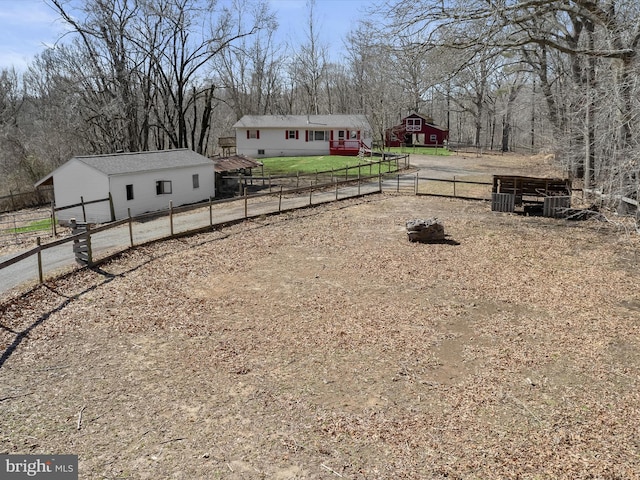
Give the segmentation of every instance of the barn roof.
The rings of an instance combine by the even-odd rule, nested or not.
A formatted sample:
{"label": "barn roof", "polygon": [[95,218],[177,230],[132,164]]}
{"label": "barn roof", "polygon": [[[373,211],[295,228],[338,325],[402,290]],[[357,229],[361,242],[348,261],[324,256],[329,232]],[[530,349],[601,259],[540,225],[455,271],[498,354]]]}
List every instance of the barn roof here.
{"label": "barn roof", "polygon": [[[107,175],[119,175],[132,173],[207,165],[213,166],[212,160],[189,149],[174,149],[168,150],[137,152],[131,152],[85,156],[76,156],[71,159],[60,168],[64,167],[70,162],[81,162]],[[54,174],[58,168],[35,184],[36,187],[51,183]]]}
{"label": "barn roof", "polygon": [[263,164],[249,157],[242,155],[227,156],[229,157],[214,158],[214,167],[216,172],[228,172],[243,169],[259,167]]}
{"label": "barn roof", "polygon": [[232,127],[237,128],[304,128],[311,129],[315,128],[320,129],[324,127],[333,128],[350,128],[371,129],[370,125],[365,115],[245,115]]}

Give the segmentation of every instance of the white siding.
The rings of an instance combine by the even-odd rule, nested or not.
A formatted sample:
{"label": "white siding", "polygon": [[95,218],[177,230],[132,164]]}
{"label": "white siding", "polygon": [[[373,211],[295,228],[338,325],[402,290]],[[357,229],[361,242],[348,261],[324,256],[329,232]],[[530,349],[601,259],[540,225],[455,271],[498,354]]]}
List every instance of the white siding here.
{"label": "white siding", "polygon": [[[237,129],[236,142],[236,146],[238,154],[255,158],[264,157],[289,156],[322,155],[329,155],[329,142],[313,141],[309,142],[305,141],[305,134],[306,130],[298,129],[298,138],[285,138],[285,129],[260,129],[260,138],[247,138],[247,129]],[[259,153],[259,150],[264,150],[264,153]]]}
{"label": "white siding", "polygon": [[[55,171],[53,177],[55,202],[56,208],[80,203],[82,198],[85,202],[105,198],[109,195],[109,184],[107,175],[76,160],[72,160]],[[87,221],[97,223],[110,220],[110,210],[108,201],[85,206]],[[69,219],[75,218],[79,221],[83,221],[83,214],[81,206],[62,210],[56,213],[58,220],[65,224]]]}
{"label": "white siding", "polygon": [[[215,196],[215,176],[213,163],[203,165],[109,176],[77,160],[71,160],[53,173],[55,205],[59,207],[80,203],[82,198],[85,202],[107,198],[111,192],[117,221],[127,217],[129,207],[133,216],[143,213],[167,209],[171,200],[175,207],[205,200]],[[85,205],[86,221],[92,223],[102,223],[111,221],[111,209],[108,201]],[[73,218],[84,222],[82,206],[57,211],[58,221],[64,224]],[[156,195],[156,181],[171,181],[172,193]],[[133,185],[134,199],[127,201],[126,185]],[[193,174],[199,175],[199,188],[193,188]]]}
{"label": "white siding", "polygon": [[[247,129],[239,128],[236,129],[236,146],[238,154],[255,158],[268,157],[293,156],[305,156],[326,155],[330,154],[330,141],[307,141],[306,131],[311,132],[315,130],[325,130],[320,127],[312,129],[298,129],[298,139],[286,138],[285,133],[288,130],[282,129],[275,129],[263,128],[259,130],[259,134],[260,138],[247,138]],[[372,140],[370,136],[371,132],[361,132],[361,139],[367,146],[371,147]],[[338,129],[334,129],[334,140],[338,140],[338,134]],[[339,130],[358,130],[354,128],[349,129],[345,127]],[[327,134],[330,139],[330,129]]]}
{"label": "white siding", "polygon": [[[174,207],[206,200],[215,196],[215,177],[213,165],[179,168],[168,170],[151,171],[132,174],[110,176],[110,188],[112,194],[116,219],[127,218],[129,207],[133,216],[145,213],[169,208],[169,202],[173,202]],[[156,181],[171,181],[171,193],[161,194],[156,193]],[[133,185],[134,198],[127,201],[126,192],[126,185]],[[199,188],[193,189],[193,174],[199,175]]]}

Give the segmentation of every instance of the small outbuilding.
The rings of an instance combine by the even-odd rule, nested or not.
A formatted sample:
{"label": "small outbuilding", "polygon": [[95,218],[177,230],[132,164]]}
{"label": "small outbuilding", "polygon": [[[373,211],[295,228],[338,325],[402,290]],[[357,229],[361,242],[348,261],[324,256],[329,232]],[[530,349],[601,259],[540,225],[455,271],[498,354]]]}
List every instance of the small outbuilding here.
{"label": "small outbuilding", "polygon": [[365,115],[244,115],[233,127],[236,133],[236,148],[238,154],[257,158],[287,156],[344,155],[357,155],[363,150],[370,153],[372,142],[372,129]]}
{"label": "small outbuilding", "polygon": [[439,126],[433,123],[433,119],[416,113],[415,113],[403,118],[400,124],[390,128],[385,131],[385,147],[416,146],[443,146],[447,144],[449,132],[448,129]]}
{"label": "small outbuilding", "polygon": [[262,167],[263,164],[251,158],[241,155],[233,155],[224,157],[216,157],[212,158],[215,166],[215,172],[216,192],[218,196],[227,196],[236,193],[240,193],[240,179],[243,177],[248,177],[252,176],[252,169]]}
{"label": "small outbuilding", "polygon": [[167,150],[110,154],[74,157],[35,184],[36,187],[53,184],[56,208],[85,203],[83,207],[79,206],[58,210],[57,216],[60,223],[67,223],[72,217],[92,223],[100,223],[127,218],[129,210],[133,216],[169,208],[170,201],[175,206],[201,202],[215,196],[215,184],[214,161],[188,149]]}

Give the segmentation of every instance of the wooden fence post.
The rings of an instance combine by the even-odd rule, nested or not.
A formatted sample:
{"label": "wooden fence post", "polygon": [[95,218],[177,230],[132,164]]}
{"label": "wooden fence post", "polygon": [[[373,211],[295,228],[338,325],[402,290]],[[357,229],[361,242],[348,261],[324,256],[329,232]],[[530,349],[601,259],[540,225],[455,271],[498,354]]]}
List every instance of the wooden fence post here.
{"label": "wooden fence post", "polygon": [[54,201],[52,201],[51,204],[51,211],[52,225],[53,235],[54,239],[57,235],[56,220],[55,212],[55,208]]}
{"label": "wooden fence post", "polygon": [[453,197],[456,198],[456,178],[454,174],[453,179]]}
{"label": "wooden fence post", "polygon": [[38,249],[37,255],[38,269],[38,273],[39,283],[42,284],[43,282],[43,275],[42,256],[40,247],[41,245],[41,239],[38,235],[36,242]]}
{"label": "wooden fence post", "polygon": [[335,199],[337,202],[338,198],[338,182],[336,178],[335,185]]}
{"label": "wooden fence post", "polygon": [[87,221],[86,214],[86,210],[84,202],[83,196],[81,196],[81,205],[83,216],[83,222],[86,223]]}
{"label": "wooden fence post", "polygon": [[283,187],[281,184],[279,194],[278,212],[279,214],[281,211],[282,199]]}
{"label": "wooden fence post", "polygon": [[209,226],[211,227],[213,226],[213,222],[212,205],[213,197],[210,196],[209,203]]}
{"label": "wooden fence post", "polygon": [[271,178],[271,174],[269,174],[268,181],[269,189],[269,193],[273,192],[272,191],[272,185]]}
{"label": "wooden fence post", "polygon": [[93,262],[92,257],[92,249],[91,240],[90,225],[88,222],[86,225],[87,252],[87,262],[88,266],[92,266]]}
{"label": "wooden fence post", "polygon": [[419,186],[419,184],[418,186],[419,180],[418,173],[416,173],[414,189],[414,194],[417,195],[418,195],[419,189],[418,191]]}
{"label": "wooden fence post", "polygon": [[116,220],[115,211],[113,200],[111,192],[109,192],[109,197],[108,195],[110,209],[111,219],[112,223],[113,222]]}
{"label": "wooden fence post", "polygon": [[244,191],[244,218],[247,219],[248,217],[248,200],[247,189],[245,186]]}
{"label": "wooden fence post", "polygon": [[174,236],[174,232],[173,213],[173,203],[171,200],[169,203],[169,209],[170,229],[170,236],[172,237]]}
{"label": "wooden fence post", "polygon": [[297,178],[296,184],[296,188],[299,188],[299,183],[300,175],[298,170],[296,173],[296,180]]}
{"label": "wooden fence post", "polygon": [[382,173],[380,169],[379,174],[378,180],[379,186],[379,193],[382,193]]}
{"label": "wooden fence post", "polygon": [[127,209],[128,213],[128,225],[130,241],[130,246],[132,247],[134,246],[133,237],[132,221],[131,210],[130,208]]}
{"label": "wooden fence post", "polygon": [[400,188],[400,174],[397,174],[397,191],[399,194]]}
{"label": "wooden fence post", "polygon": [[360,170],[360,166],[358,169],[358,196],[360,196],[361,192],[361,183]]}
{"label": "wooden fence post", "polygon": [[310,187],[309,200],[309,206],[313,205],[312,204],[312,200],[313,186]]}
{"label": "wooden fence post", "polygon": [[345,165],[345,181],[348,180],[348,165]]}

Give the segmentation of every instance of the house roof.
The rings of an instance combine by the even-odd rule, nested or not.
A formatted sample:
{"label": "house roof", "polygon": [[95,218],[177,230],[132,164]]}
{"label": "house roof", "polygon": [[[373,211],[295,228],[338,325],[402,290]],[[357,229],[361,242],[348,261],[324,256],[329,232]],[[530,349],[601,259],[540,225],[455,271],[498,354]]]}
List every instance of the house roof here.
{"label": "house roof", "polygon": [[214,158],[214,167],[216,172],[226,172],[249,168],[254,168],[262,165],[263,164],[249,157],[242,155],[227,156],[229,157]]}
{"label": "house roof", "polygon": [[81,162],[107,175],[117,175],[178,168],[213,164],[212,160],[189,149],[176,149],[170,150],[119,153],[87,156],[75,156],[62,166],[55,170],[35,184],[36,187],[50,183],[55,172],[70,162]]}
{"label": "house roof", "polygon": [[245,115],[239,121],[234,124],[233,128],[316,128],[321,129],[322,127],[335,128],[348,128],[371,129],[370,125],[365,115]]}

